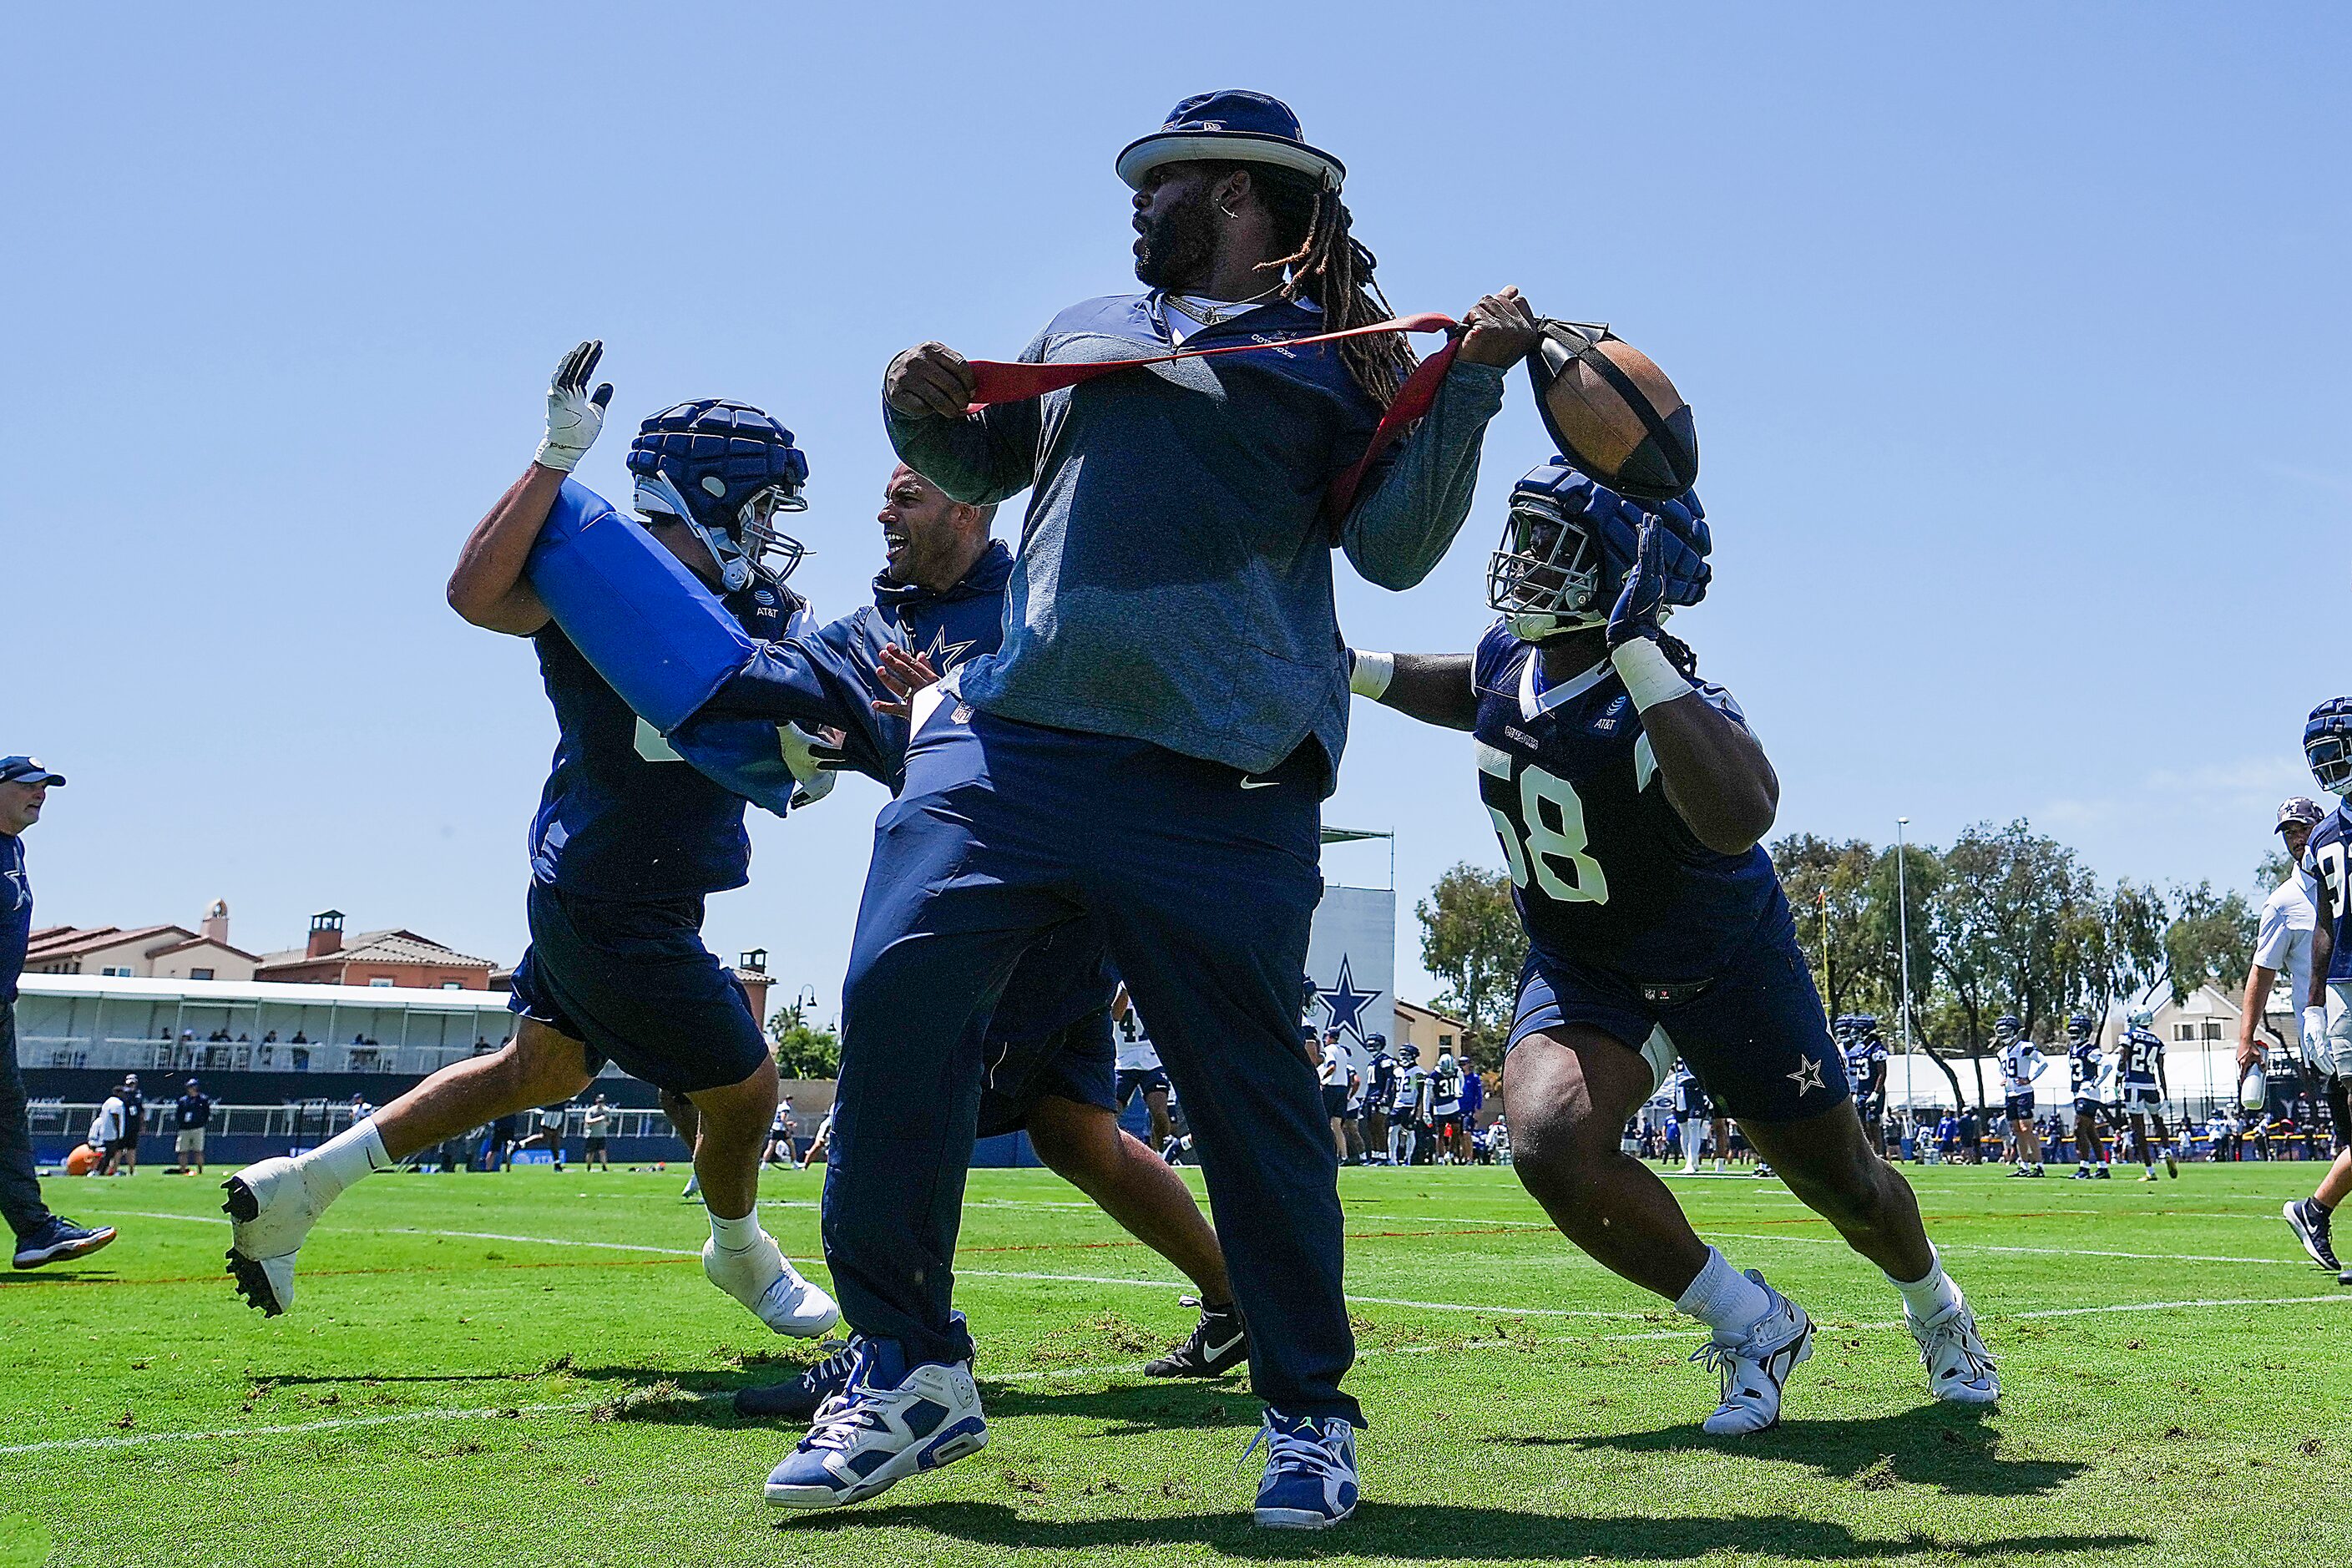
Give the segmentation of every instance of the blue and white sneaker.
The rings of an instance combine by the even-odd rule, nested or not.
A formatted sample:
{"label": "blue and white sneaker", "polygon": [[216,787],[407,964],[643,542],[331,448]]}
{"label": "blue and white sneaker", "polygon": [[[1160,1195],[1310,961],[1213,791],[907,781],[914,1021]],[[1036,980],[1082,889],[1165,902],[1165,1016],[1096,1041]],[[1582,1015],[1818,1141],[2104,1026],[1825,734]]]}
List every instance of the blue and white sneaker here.
{"label": "blue and white sneaker", "polygon": [[857,1355],[858,1341],[830,1341],[818,1347],[824,1354],[796,1377],[782,1383],[737,1390],[732,1400],[737,1416],[811,1421],[824,1405],[845,1392]]}
{"label": "blue and white sneaker", "polygon": [[1269,1408],[1244,1458],[1263,1442],[1268,1452],[1254,1510],[1254,1523],[1267,1529],[1325,1530],[1350,1516],[1360,1500],[1353,1426],[1342,1417],[1287,1417]]}
{"label": "blue and white sneaker", "polygon": [[1718,1373],[1722,1392],[1718,1407],[1702,1425],[1708,1435],[1744,1436],[1769,1429],[1780,1420],[1783,1384],[1794,1367],[1810,1358],[1813,1326],[1808,1313],[1767,1284],[1759,1272],[1750,1269],[1746,1276],[1764,1290],[1769,1302],[1765,1311],[1738,1340],[1727,1342],[1713,1337],[1690,1358]]}
{"label": "blue and white sneaker", "polygon": [[765,1482],[764,1496],[769,1504],[797,1510],[824,1510],[862,1501],[921,1471],[940,1468],[983,1450],[989,1438],[970,1363],[907,1364],[898,1342],[860,1340],[846,1389],[818,1410],[810,1431]]}

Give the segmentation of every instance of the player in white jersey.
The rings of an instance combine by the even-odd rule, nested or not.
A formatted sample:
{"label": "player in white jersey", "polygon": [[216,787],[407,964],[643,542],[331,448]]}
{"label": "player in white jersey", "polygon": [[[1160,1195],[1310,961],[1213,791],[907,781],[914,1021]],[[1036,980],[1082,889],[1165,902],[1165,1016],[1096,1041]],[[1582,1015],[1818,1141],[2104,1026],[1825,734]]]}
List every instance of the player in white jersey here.
{"label": "player in white jersey", "polygon": [[1138,1092],[1142,1095],[1150,1121],[1150,1147],[1164,1154],[1176,1137],[1169,1107],[1171,1085],[1158,1052],[1123,984],[1113,1001],[1112,1011],[1116,1076],[1115,1093],[1116,1109],[1122,1113]]}
{"label": "player in white jersey", "polygon": [[2015,1164],[2012,1177],[2041,1177],[2044,1174],[2040,1137],[2034,1122],[2036,1101],[2033,1085],[2048,1066],[2044,1054],[2025,1032],[2021,1021],[2013,1015],[2002,1015],[1995,1023],[1996,1052],[2001,1076]]}
{"label": "player in white jersey", "polygon": [[2104,1135],[2110,1113],[2103,1089],[2111,1069],[2098,1041],[2098,1024],[2088,1013],[2076,1012],[2067,1021],[2067,1054],[2074,1117],[2073,1135],[2079,1164],[2074,1179],[2108,1179],[2110,1175],[2108,1149]]}

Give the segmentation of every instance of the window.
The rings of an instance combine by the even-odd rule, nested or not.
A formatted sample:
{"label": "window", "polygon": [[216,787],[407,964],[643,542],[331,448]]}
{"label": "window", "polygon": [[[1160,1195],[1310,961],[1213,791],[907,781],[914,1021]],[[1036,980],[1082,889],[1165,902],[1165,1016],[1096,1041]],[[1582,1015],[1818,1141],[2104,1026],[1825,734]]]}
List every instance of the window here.
{"label": "window", "polygon": [[460,990],[464,989],[462,981],[451,980],[445,980],[440,984],[440,988],[446,990]]}
{"label": "window", "polygon": [[2193,1042],[2197,1037],[2195,1025],[2189,1023],[2179,1023],[2175,1025],[2175,1041],[2182,1043]]}
{"label": "window", "polygon": [[383,976],[371,977],[367,983],[370,987],[381,987],[389,988],[394,985],[394,978]]}
{"label": "window", "polygon": [[100,974],[105,977],[132,977],[132,971],[129,966],[101,966]]}
{"label": "window", "polygon": [[209,981],[215,979],[215,970],[210,967],[193,967],[190,972],[191,980]]}
{"label": "window", "polygon": [[1443,1051],[1452,1051],[1454,1045],[1454,1037],[1450,1034],[1440,1034],[1438,1037],[1439,1049]]}
{"label": "window", "polygon": [[2209,1020],[2202,1026],[2202,1037],[2207,1040],[2217,1041],[2223,1038],[2223,1026],[2220,1020]]}

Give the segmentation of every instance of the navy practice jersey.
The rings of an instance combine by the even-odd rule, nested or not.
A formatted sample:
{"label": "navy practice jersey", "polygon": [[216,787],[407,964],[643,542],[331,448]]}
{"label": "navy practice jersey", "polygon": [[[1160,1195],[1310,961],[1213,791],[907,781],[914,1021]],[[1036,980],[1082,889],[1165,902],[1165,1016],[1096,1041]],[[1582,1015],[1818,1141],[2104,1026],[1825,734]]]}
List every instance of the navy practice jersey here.
{"label": "navy practice jersey", "polygon": [[902,784],[908,735],[906,721],[876,713],[872,701],[889,695],[877,676],[882,647],[894,644],[924,655],[942,677],[971,658],[998,649],[1003,637],[1006,584],[1014,563],[1003,543],[995,542],[957,584],[941,594],[876,579],[876,603],[804,636],[761,647],[750,666],[723,687],[687,726],[750,716],[842,730],[846,762],[896,794]]}
{"label": "navy practice jersey", "polygon": [[[559,742],[530,837],[534,879],[583,897],[657,898],[702,894],[741,886],[748,880],[750,841],[743,825],[744,801],[687,763],[653,727],[641,720],[551,620],[535,636],[544,682],[559,724]],[[755,638],[782,637],[801,600],[788,592],[759,584],[723,600],[730,612]]]}
{"label": "navy practice jersey", "polygon": [[33,897],[26,868],[24,846],[19,835],[0,834],[0,1007],[16,1000],[20,977],[26,955],[32,919]]}
{"label": "navy practice jersey", "polygon": [[[1665,797],[1638,713],[1612,666],[1605,662],[1566,684],[1546,687],[1537,648],[1514,637],[1499,621],[1482,640],[1474,659],[1479,788],[1500,837],[1524,930],[1537,948],[1635,982],[1676,983],[1707,979],[1782,898],[1776,873],[1760,845],[1738,855],[1721,855],[1698,843]],[[1700,683],[1703,699],[1744,725],[1739,710],[1722,687]]]}
{"label": "navy practice jersey", "polygon": [[2096,1102],[2101,1099],[2100,1088],[2108,1068],[2105,1055],[2095,1037],[2069,1045],[2067,1053],[2072,1097],[2078,1100]]}
{"label": "navy practice jersey", "polygon": [[[2352,857],[2352,801],[2344,801],[2313,833],[2306,847],[2305,863],[2322,887],[2330,917],[2329,935],[2333,944],[2326,979],[2330,982],[2352,981],[2352,909],[2347,888],[2352,888],[2352,875],[2347,875],[2347,859]],[[2308,997],[2295,997],[2294,1004],[2298,1008],[2307,1004]]]}
{"label": "navy practice jersey", "polygon": [[1873,1035],[1855,1039],[1843,1052],[1849,1079],[1857,1100],[1872,1098],[1883,1092],[1889,1057],[1887,1047],[1880,1037]]}
{"label": "navy practice jersey", "polygon": [[1370,1064],[1366,1104],[1369,1109],[1386,1110],[1394,1104],[1400,1083],[1399,1063],[1394,1057],[1383,1051],[1374,1055]]}
{"label": "navy practice jersey", "polygon": [[2158,1035],[2147,1029],[2134,1029],[2126,1034],[2119,1047],[2119,1078],[2126,1083],[2153,1083],[2157,1080],[2166,1049],[2165,1043]]}

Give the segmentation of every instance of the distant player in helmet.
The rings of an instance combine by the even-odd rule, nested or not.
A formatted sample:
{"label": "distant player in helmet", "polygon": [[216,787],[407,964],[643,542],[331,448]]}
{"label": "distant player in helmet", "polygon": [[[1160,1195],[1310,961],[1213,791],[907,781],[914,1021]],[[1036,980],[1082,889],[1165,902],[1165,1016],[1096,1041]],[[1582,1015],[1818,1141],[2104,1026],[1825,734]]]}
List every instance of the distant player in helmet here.
{"label": "distant player in helmet", "polygon": [[2077,1012],[2067,1022],[2067,1056],[2074,1115],[2074,1140],[2079,1164],[2074,1179],[2106,1179],[2110,1177],[2109,1152],[2105,1135],[2110,1113],[2103,1088],[2111,1070],[2098,1039],[2098,1024],[2090,1015]]}
{"label": "distant player in helmet", "polygon": [[[2339,801],[2311,832],[2301,860],[2311,875],[2315,921],[2310,942],[2309,974],[2302,997],[2302,1050],[2324,1072],[2340,1149],[2347,1135],[2344,1086],[2352,1077],[2352,698],[2336,698],[2320,704],[2309,716],[2303,740],[2306,759],[2320,787]],[[2288,1205],[2286,1217],[2316,1261],[2334,1257],[2328,1243],[2328,1215],[2352,1190],[2352,1155],[2340,1152],[2311,1198]],[[2339,1274],[2340,1282],[2352,1283],[2352,1269]]]}
{"label": "distant player in helmet", "polygon": [[[779,1099],[774,1058],[740,983],[700,942],[704,898],[749,879],[743,801],[687,765],[585,660],[530,586],[524,568],[567,476],[600,434],[613,386],[591,386],[602,344],[586,342],[561,362],[547,395],[547,431],[535,459],[471,533],[446,589],[450,605],[471,624],[533,640],[561,734],[531,833],[530,944],[514,975],[512,1006],[521,1016],[513,1039],[496,1053],[451,1065],[317,1150],[247,1167],[226,1184],[234,1231],[228,1265],[242,1295],[271,1316],[292,1304],[297,1254],[311,1226],[343,1189],[472,1127],[579,1095],[608,1059],[690,1103],[696,1113],[695,1165],[712,1226],[703,1255],[707,1276],[779,1333],[815,1337],[838,1319],[835,1303],[792,1268],[756,1215],[758,1164]],[[779,637],[807,619],[806,605],[784,583],[802,550],[772,526],[777,515],[799,510],[808,465],[783,425],[750,405],[706,399],[668,408],[645,421],[628,456],[646,530],[715,593],[752,637]]]}
{"label": "distant player in helmet", "polygon": [[2165,1068],[2165,1041],[2151,1028],[2155,1011],[2144,1003],[2126,1010],[2125,1031],[2116,1047],[2117,1110],[2129,1139],[2132,1156],[2144,1165],[2143,1182],[2156,1182],[2155,1159],[2159,1149],[2170,1175],[2179,1177],[2179,1165],[2162,1111],[2168,1093]]}
{"label": "distant player in helmet", "polygon": [[1698,1357],[1721,1373],[1721,1403],[1704,1425],[1711,1434],[1755,1433],[1779,1421],[1784,1379],[1810,1352],[1813,1323],[1802,1309],[1699,1239],[1659,1176],[1620,1149],[1620,1130],[1681,1055],[1790,1188],[1883,1269],[1902,1296],[1937,1397],[1979,1405],[1998,1398],[2000,1383],[1967,1303],[1942,1268],[1905,1179],[1868,1146],[1776,872],[1759,842],[1778,809],[1778,779],[1728,692],[1694,679],[1695,660],[1659,624],[1673,606],[1698,603],[1709,581],[1709,535],[1696,497],[1643,510],[1556,458],[1519,480],[1488,575],[1488,603],[1502,615],[1472,656],[1355,655],[1352,688],[1430,723],[1475,732],[1479,792],[1498,832],[1530,950],[1506,1049],[1502,1085],[1520,1178],[1564,1233],[1609,1268],[1702,1320],[1711,1331]]}
{"label": "distant player in helmet", "polygon": [[1994,1027],[1996,1054],[2001,1074],[2014,1167],[2011,1176],[2040,1177],[2045,1175],[2039,1133],[2034,1121],[2036,1104],[2033,1085],[2047,1067],[2047,1058],[2027,1034],[2022,1021],[2013,1015],[2004,1014],[1996,1020]]}
{"label": "distant player in helmet", "polygon": [[1889,1053],[1874,1014],[1844,1015],[1840,1021],[1844,1026],[1841,1044],[1857,1112],[1871,1148],[1884,1155],[1885,1149],[1885,1123]]}

